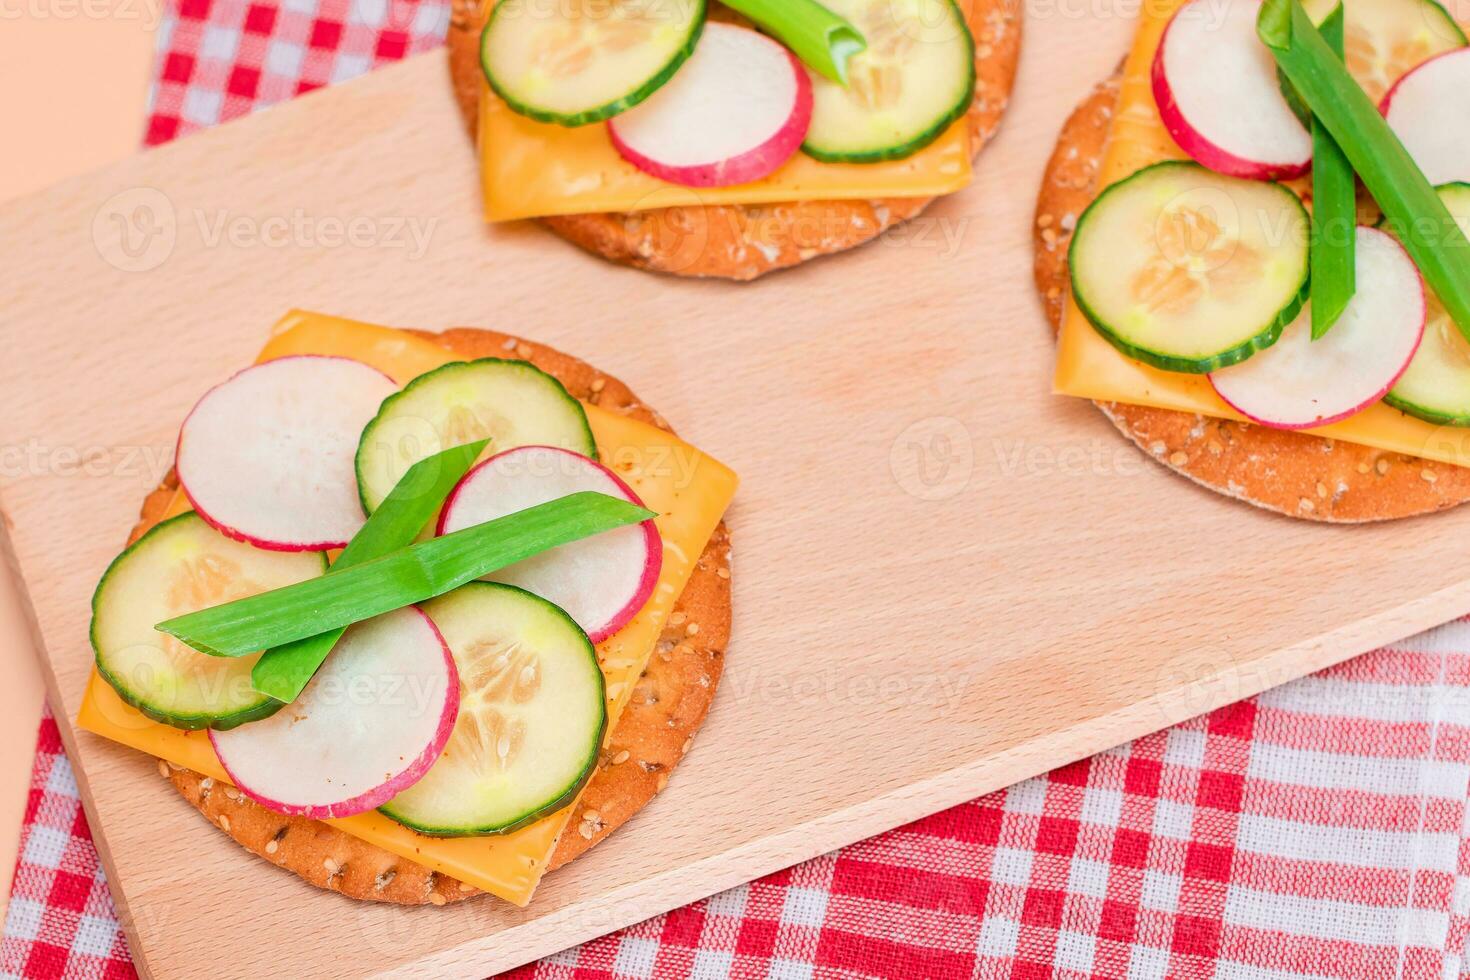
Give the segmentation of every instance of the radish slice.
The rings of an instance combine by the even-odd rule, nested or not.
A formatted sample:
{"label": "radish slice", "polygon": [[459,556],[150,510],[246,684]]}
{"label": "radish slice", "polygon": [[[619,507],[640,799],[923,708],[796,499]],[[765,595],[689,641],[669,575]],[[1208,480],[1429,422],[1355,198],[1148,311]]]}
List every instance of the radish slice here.
{"label": "radish slice", "polygon": [[298,699],[270,717],[226,732],[211,731],[211,742],[230,779],[247,797],[276,812],[320,819],[344,817],[374,809],[417,782],[435,763],[453,731],[459,709],[459,679],[453,657],[435,625],[416,607],[403,608],[350,627]]}
{"label": "radish slice", "polygon": [[693,56],[665,86],[640,105],[608,121],[609,135],[620,154],[637,168],[663,180],[692,187],[728,186],[757,180],[779,169],[801,146],[811,122],[813,102],[811,79],[797,59],[780,44],[752,30],[721,23],[708,23]]}
{"label": "radish slice", "polygon": [[1242,0],[1194,0],[1180,9],[1169,22],[1152,67],[1153,92],[1163,123],[1179,146],[1196,161],[1217,172],[1246,179],[1279,180],[1303,176],[1311,166],[1312,136],[1291,110],[1280,90],[1274,59],[1255,33],[1259,4]]}
{"label": "radish slice", "polygon": [[[551,549],[486,576],[486,580],[514,585],[554,603],[567,613],[596,643],[615,633],[644,606],[660,574],[663,544],[652,520]],[[452,532],[580,491],[594,491],[642,504],[636,494],[609,469],[579,454],[552,447],[530,446],[506,451],[478,465],[463,478],[444,505],[438,528],[440,534]]]}
{"label": "radish slice", "polygon": [[1213,372],[1208,376],[1216,391],[1232,408],[1262,425],[1285,429],[1313,428],[1346,418],[1376,402],[1392,387],[1413,358],[1423,336],[1427,310],[1423,279],[1402,246],[1391,236],[1374,228],[1358,227],[1356,260],[1357,292],[1333,329],[1319,340],[1310,340],[1310,313],[1306,308],[1285,330],[1276,344],[1239,365]]}
{"label": "radish slice", "polygon": [[1430,182],[1434,185],[1470,181],[1470,48],[1463,48],[1437,56],[1411,71],[1396,83],[1384,98],[1382,110],[1389,124]]}
{"label": "radish slice", "polygon": [[205,394],[186,419],[179,435],[176,466],[180,483],[199,516],[228,536],[271,551],[315,551],[344,547],[365,521],[358,497],[354,460],[361,433],[386,398],[398,389],[390,378],[365,364],[342,357],[292,356],[247,368]]}

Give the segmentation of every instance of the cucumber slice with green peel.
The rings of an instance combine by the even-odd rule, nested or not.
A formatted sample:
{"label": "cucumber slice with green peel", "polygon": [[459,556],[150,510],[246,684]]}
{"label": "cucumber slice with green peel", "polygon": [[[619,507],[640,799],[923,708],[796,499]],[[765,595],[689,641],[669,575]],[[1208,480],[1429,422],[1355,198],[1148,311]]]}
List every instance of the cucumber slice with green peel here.
{"label": "cucumber slice with green peel", "polygon": [[421,606],[441,631],[457,663],[462,695],[456,726],[436,764],[414,785],[380,808],[381,813],[416,831],[430,836],[465,836],[509,833],[570,804],[594,771],[607,721],[606,689],[594,648],[584,632],[559,607],[511,585],[475,582]]}
{"label": "cucumber slice with green peel", "polygon": [[1345,6],[1344,59],[1348,70],[1376,104],[1396,81],[1409,71],[1438,54],[1468,45],[1466,36],[1447,9],[1435,0],[1303,0],[1303,7],[1315,23],[1321,24],[1340,2]]}
{"label": "cucumber slice with green peel", "polygon": [[376,417],[364,428],[356,457],[358,488],[365,511],[371,514],[414,463],[449,447],[489,438],[489,451],[497,453],[524,445],[542,445],[565,449],[597,459],[596,446],[582,405],[555,378],[526,361],[488,358],[474,361],[450,363],[418,377],[384,401]]}
{"label": "cucumber slice with green peel", "polygon": [[1105,189],[1079,218],[1069,252],[1072,293],[1080,309],[1098,332],[1123,354],[1163,370],[1203,374],[1242,361],[1274,343],[1307,301],[1309,217],[1300,199],[1283,185],[1218,175],[1193,162],[1171,161],[1147,167]]}
{"label": "cucumber slice with green peel", "polygon": [[232,659],[207,656],[154,629],[156,623],[181,614],[321,576],[327,567],[324,553],[266,551],[229,538],[191,511],[156,525],[112,562],[95,591],[90,635],[99,673],[121,697],[151,719],[177,728],[225,730],[273,715],[283,703],[254,690],[249,674],[259,654]]}
{"label": "cucumber slice with green peel", "polygon": [[906,158],[931,144],[970,109],[976,85],[974,41],[962,12],[953,0],[825,0],[823,5],[852,23],[867,39],[867,49],[849,58],[847,87],[813,72],[813,112],[803,151],[822,162],[866,163]]}
{"label": "cucumber slice with green peel", "polygon": [[501,0],[492,11],[481,38],[481,65],[490,86],[513,111],[539,121],[572,127],[604,121],[638,104],[665,84],[693,52],[706,21],[706,0],[565,0],[550,4],[529,0]]}
{"label": "cucumber slice with green peel", "polygon": [[[1384,397],[1385,402],[1407,414],[1435,424],[1470,427],[1470,346],[1441,303],[1432,292],[1427,292],[1428,307],[1427,320],[1420,346],[1409,366],[1394,386]],[[1456,183],[1437,188],[1441,197],[1460,226],[1470,235],[1470,184]]]}

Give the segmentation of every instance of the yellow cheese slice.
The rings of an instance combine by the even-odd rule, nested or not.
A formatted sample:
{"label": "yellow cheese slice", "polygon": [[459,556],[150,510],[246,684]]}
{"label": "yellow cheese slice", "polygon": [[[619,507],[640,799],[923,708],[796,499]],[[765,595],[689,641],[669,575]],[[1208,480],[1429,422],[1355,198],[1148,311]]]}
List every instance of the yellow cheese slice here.
{"label": "yellow cheese slice", "polygon": [[[655,521],[664,542],[663,568],[651,599],[632,621],[597,647],[609,690],[609,732],[613,729],[653,651],[665,621],[735,492],[738,480],[729,468],[662,430],[588,404],[585,408],[601,456],[659,516]],[[438,839],[420,836],[374,812],[328,822],[347,833],[522,906],[529,902],[573,806],[512,834],[496,837]],[[369,363],[401,383],[457,358],[432,342],[399,331],[295,310],[284,318],[258,358],[263,361],[291,354],[340,355]],[[205,733],[181,731],[153,722],[123,702],[94,669],[77,719],[83,729],[228,783]],[[178,513],[188,509],[187,501],[179,494],[169,510]]]}
{"label": "yellow cheese slice", "polygon": [[[937,141],[908,159],[869,164],[832,164],[817,162],[799,151],[782,168],[765,179],[731,187],[691,188],[665,182],[636,169],[618,154],[601,123],[571,128],[531,120],[512,111],[480,78],[479,146],[484,212],[488,222],[591,212],[629,212],[676,206],[774,203],[811,200],[941,196],[965,188],[971,179],[971,153],[967,119],[955,123]],[[973,0],[959,0],[967,12]]]}
{"label": "yellow cheese slice", "polygon": [[[1102,338],[1069,298],[1059,337],[1054,392],[1091,399],[1136,404],[1225,418],[1242,419],[1219,398],[1205,377],[1158,370],[1124,356]],[[1163,127],[1151,92],[1150,69],[1167,22],[1184,0],[1163,0],[1144,6],[1134,46],[1126,62],[1119,100],[1099,174],[1099,186],[1107,186],[1150,164],[1165,160],[1187,158]],[[1470,465],[1470,430],[1428,423],[1411,417],[1381,402],[1348,419],[1308,431],[1317,435],[1459,465]]]}

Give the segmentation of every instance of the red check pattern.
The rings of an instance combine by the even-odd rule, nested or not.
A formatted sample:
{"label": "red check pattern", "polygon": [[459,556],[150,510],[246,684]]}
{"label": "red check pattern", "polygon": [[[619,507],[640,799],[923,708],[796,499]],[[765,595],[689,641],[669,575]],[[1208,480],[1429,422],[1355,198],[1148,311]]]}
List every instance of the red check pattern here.
{"label": "red check pattern", "polygon": [[0,976],[31,978],[103,978],[121,980],[136,975],[79,798],[77,787],[55,723],[48,709],[42,720],[20,844],[20,849],[0,951]]}
{"label": "red check pattern", "polygon": [[159,26],[155,84],[145,142],[151,146],[226,121],[329,84],[348,80],[374,68],[441,45],[448,25],[449,3],[429,0],[176,0],[177,5]]}
{"label": "red check pattern", "polygon": [[[1461,977],[1470,913],[1470,627],[1459,622],[684,908],[513,971],[516,980],[715,977],[1127,978],[1450,978]],[[439,0],[181,0],[159,34],[158,72],[146,142],[160,143],[441,43],[449,11]],[[0,973],[11,978],[133,977],[134,973],[53,720],[42,724],[14,889],[0,950]]]}

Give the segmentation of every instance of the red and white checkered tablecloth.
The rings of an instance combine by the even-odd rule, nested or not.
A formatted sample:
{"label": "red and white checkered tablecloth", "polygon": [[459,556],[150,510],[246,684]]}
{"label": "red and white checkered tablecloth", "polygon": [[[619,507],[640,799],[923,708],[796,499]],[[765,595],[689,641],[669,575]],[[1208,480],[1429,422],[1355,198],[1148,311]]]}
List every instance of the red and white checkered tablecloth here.
{"label": "red and white checkered tablecloth", "polygon": [[[1097,756],[686,907],[515,971],[517,978],[773,977],[1092,978],[1457,978],[1464,974],[1470,903],[1470,626],[1463,620]],[[160,28],[157,85],[145,140],[160,143],[442,43],[449,10],[441,0],[182,0]],[[43,721],[11,902],[0,949],[0,974],[28,978],[133,977],[133,969],[53,720]]]}

